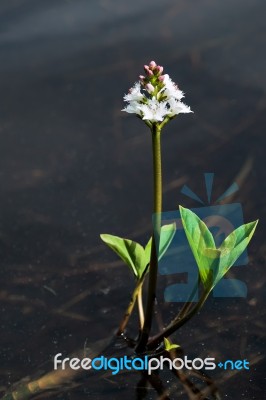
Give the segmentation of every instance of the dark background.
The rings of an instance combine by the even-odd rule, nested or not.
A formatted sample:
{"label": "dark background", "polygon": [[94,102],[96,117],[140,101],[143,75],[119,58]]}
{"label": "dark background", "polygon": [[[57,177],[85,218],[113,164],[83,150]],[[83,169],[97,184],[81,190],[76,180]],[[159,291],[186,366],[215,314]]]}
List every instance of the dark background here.
{"label": "dark background", "polygon": [[[213,198],[217,199],[234,180],[240,185],[240,191],[226,201],[238,201],[243,206],[245,222],[260,218],[260,225],[249,248],[250,266],[235,270],[232,276],[243,279],[248,287],[248,299],[210,299],[205,309],[175,336],[188,356],[211,356],[237,359],[246,357],[252,364],[250,371],[229,372],[215,371],[212,377],[216,379],[224,399],[261,399],[263,395],[265,318],[263,288],[265,281],[265,188],[266,61],[265,2],[261,0],[122,1],[48,0],[1,0],[0,7],[0,243],[1,264],[0,283],[1,325],[0,374],[2,391],[27,375],[31,378],[52,367],[45,364],[58,352],[69,353],[83,347],[85,343],[108,337],[116,327],[125,308],[133,285],[129,272],[111,252],[100,243],[99,233],[111,233],[143,241],[148,239],[151,228],[152,195],[151,164],[151,138],[146,126],[134,116],[121,112],[124,95],[142,72],[142,66],[153,59],[160,63],[186,94],[185,103],[191,106],[195,114],[181,115],[165,128],[163,135],[164,211],[175,210],[178,204],[194,208],[196,203],[179,193],[183,184],[187,184],[201,197],[206,199],[203,173],[215,172]],[[94,399],[135,398],[135,378],[87,381],[80,386],[64,393],[64,398],[79,399],[92,395]],[[172,398],[187,398],[180,383]],[[163,315],[167,317],[173,305],[163,305]],[[148,398],[157,398],[151,388]]]}

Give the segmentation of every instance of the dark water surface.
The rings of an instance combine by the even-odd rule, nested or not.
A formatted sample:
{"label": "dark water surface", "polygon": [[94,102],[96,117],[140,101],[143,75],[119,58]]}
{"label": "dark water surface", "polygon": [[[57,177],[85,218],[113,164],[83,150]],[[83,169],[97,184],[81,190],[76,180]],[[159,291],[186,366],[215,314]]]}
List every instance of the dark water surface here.
{"label": "dark water surface", "polygon": [[[253,364],[249,371],[214,371],[211,375],[220,391],[222,399],[263,400],[265,391],[265,293],[265,193],[266,59],[265,2],[261,0],[136,1],[34,0],[1,0],[0,7],[0,251],[1,256],[0,295],[1,312],[0,361],[1,392],[25,378],[31,380],[52,369],[51,359],[58,351],[66,355],[88,346],[103,346],[99,340],[111,337],[127,304],[133,285],[129,272],[112,253],[101,244],[98,234],[106,232],[143,241],[148,239],[151,228],[152,195],[150,134],[142,122],[121,112],[123,95],[142,72],[142,65],[155,58],[186,93],[185,101],[194,111],[194,115],[182,115],[167,126],[163,135],[164,189],[164,210],[174,210],[178,204],[194,208],[196,203],[180,193],[183,184],[187,184],[202,198],[206,198],[203,176],[204,172],[215,172],[213,198],[217,198],[235,180],[241,189],[227,200],[242,203],[246,222],[260,218],[259,228],[249,248],[249,267],[235,268],[232,276],[243,279],[248,287],[248,299],[210,299],[203,311],[177,333],[174,338],[189,356],[247,359]],[[46,393],[39,398],[60,399],[136,399],[136,384],[141,377],[137,373],[118,376],[90,376],[63,388],[64,392]],[[175,378],[163,374],[162,379],[172,399],[200,399],[205,397],[192,397]],[[161,301],[160,313],[168,321],[177,309],[177,304],[165,304]],[[145,399],[160,398],[150,384]],[[160,279],[159,299],[166,284]]]}

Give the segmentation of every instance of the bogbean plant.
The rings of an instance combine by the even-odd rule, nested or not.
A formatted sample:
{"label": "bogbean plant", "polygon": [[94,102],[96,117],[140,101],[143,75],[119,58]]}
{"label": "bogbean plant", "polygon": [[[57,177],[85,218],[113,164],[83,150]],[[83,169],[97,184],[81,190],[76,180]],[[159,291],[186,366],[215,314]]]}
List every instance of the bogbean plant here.
{"label": "bogbean plant", "polygon": [[[184,230],[198,267],[202,293],[198,303],[193,304],[196,288],[192,292],[188,300],[171,323],[155,336],[150,337],[154,304],[156,296],[158,262],[163,257],[174,237],[176,228],[175,223],[161,226],[162,198],[161,147],[161,133],[164,126],[179,114],[193,112],[181,100],[185,95],[170,78],[167,74],[163,74],[163,68],[152,61],[144,67],[145,75],[140,75],[139,80],[123,98],[127,104],[123,111],[134,114],[145,122],[151,131],[153,158],[154,203],[153,210],[155,217],[151,238],[144,247],[138,243],[131,240],[107,234],[101,235],[101,239],[120,257],[131,270],[136,282],[135,288],[127,309],[117,331],[117,336],[121,336],[128,340],[128,344],[134,347],[137,354],[158,354],[162,351],[174,351],[181,346],[172,343],[168,337],[183,325],[199,311],[215,286],[228,271],[247,246],[253,236],[258,220],[241,226],[232,232],[218,248],[210,231],[201,219],[191,211],[180,206],[179,210]],[[62,385],[67,385],[79,372],[68,367],[65,371],[54,370],[29,382],[28,377],[12,387],[4,395],[1,400],[29,399],[48,390],[57,389]],[[129,340],[125,334],[126,327],[137,301],[140,323],[139,335],[137,340]],[[146,276],[148,280],[147,304],[144,312],[142,302],[142,287]],[[199,393],[192,382],[182,375],[182,382],[195,393]],[[161,389],[156,386],[155,381],[151,380],[152,386],[161,394]],[[84,355],[84,348],[75,354],[79,357]],[[216,393],[215,386],[211,392]],[[97,351],[92,354],[98,355]]]}
{"label": "bogbean plant", "polygon": [[[139,79],[124,97],[124,101],[127,103],[123,111],[134,114],[146,124],[151,132],[153,160],[153,213],[155,217],[151,238],[144,247],[135,241],[107,234],[102,234],[101,238],[124,262],[131,270],[136,282],[134,290],[128,307],[117,331],[117,335],[124,335],[126,327],[136,302],[138,306],[140,326],[138,339],[134,341],[136,353],[144,353],[148,351],[157,351],[163,342],[166,350],[172,349],[171,343],[167,338],[196,314],[201,308],[215,286],[229,270],[247,246],[253,236],[258,220],[242,225],[227,236],[221,245],[217,248],[212,234],[203,221],[193,212],[183,207],[179,206],[180,215],[185,233],[199,270],[199,274],[202,292],[199,300],[195,305],[192,301],[196,292],[192,292],[190,297],[178,314],[164,330],[153,337],[150,336],[157,283],[158,263],[165,253],[175,234],[175,223],[161,226],[162,200],[161,134],[165,125],[181,113],[192,113],[191,108],[180,101],[185,95],[171,79],[168,74],[163,74],[163,67],[152,61],[144,67],[145,75],[140,75]],[[148,280],[147,304],[144,312],[142,302],[142,287],[146,276]]]}

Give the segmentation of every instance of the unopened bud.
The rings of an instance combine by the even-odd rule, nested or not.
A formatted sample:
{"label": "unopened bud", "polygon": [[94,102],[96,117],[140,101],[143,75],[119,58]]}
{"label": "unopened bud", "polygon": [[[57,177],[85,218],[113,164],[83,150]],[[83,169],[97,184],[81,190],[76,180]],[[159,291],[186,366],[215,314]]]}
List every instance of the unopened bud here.
{"label": "unopened bud", "polygon": [[152,70],[149,69],[149,66],[145,65],[144,68],[145,71],[148,76],[153,76],[154,75],[152,71]]}
{"label": "unopened bud", "polygon": [[148,92],[151,93],[154,91],[154,86],[152,84],[148,83],[148,85],[147,83],[145,87]]}
{"label": "unopened bud", "polygon": [[162,82],[164,81],[165,77],[165,75],[160,75],[158,78],[159,81]]}
{"label": "unopened bud", "polygon": [[151,61],[149,65],[149,68],[153,69],[158,65],[154,62],[156,61]]}

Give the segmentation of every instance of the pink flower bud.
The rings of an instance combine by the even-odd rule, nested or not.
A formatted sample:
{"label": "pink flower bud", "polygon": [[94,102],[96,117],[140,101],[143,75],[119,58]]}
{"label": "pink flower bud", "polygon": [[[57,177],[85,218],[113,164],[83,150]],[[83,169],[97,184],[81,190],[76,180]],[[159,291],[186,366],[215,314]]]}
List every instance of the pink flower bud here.
{"label": "pink flower bud", "polygon": [[154,86],[152,84],[148,83],[148,85],[147,83],[145,87],[148,92],[151,93],[154,91]]}
{"label": "pink flower bud", "polygon": [[145,76],[141,75],[139,75],[139,78],[141,82],[143,82],[145,78]]}
{"label": "pink flower bud", "polygon": [[150,70],[151,69],[153,69],[158,65],[154,62],[156,61],[151,61],[149,65]]}
{"label": "pink flower bud", "polygon": [[144,68],[145,71],[148,76],[153,76],[154,74],[153,73],[149,68],[149,66],[145,65]]}
{"label": "pink flower bud", "polygon": [[161,75],[161,74],[163,71],[163,67],[162,67],[158,65],[158,67],[157,65],[154,69],[154,72],[159,75]]}
{"label": "pink flower bud", "polygon": [[165,77],[165,75],[160,75],[158,78],[159,81],[162,82],[164,81]]}

